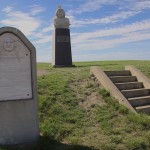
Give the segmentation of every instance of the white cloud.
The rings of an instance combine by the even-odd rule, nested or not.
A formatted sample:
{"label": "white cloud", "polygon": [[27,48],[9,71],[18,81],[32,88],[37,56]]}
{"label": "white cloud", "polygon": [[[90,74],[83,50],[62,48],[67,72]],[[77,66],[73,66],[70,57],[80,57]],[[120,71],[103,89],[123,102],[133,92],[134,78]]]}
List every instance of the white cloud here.
{"label": "white cloud", "polygon": [[131,11],[127,11],[127,12],[122,11],[122,12],[117,13],[110,16],[108,16],[101,18],[96,18],[92,19],[94,18],[88,19],[77,19],[73,16],[67,16],[70,20],[72,28],[73,27],[79,27],[87,25],[103,24],[114,23],[118,22],[124,19],[126,19],[132,16],[135,16],[133,15],[140,13],[136,11],[136,12]]}
{"label": "white cloud", "polygon": [[41,21],[38,19],[34,17],[32,17],[30,13],[26,13],[21,11],[14,11],[11,7],[7,6],[7,7],[3,9],[3,12],[5,12],[6,18],[5,16],[6,19],[1,20],[0,23],[6,26],[10,26],[15,27],[19,29],[27,36],[32,35],[32,33],[40,27]]}
{"label": "white cloud", "polygon": [[44,33],[50,32],[54,29],[54,25],[52,24],[49,25],[49,26],[42,29],[42,32],[46,32]]}
{"label": "white cloud", "polygon": [[83,4],[79,6],[80,7],[74,10],[69,11],[69,14],[73,14],[71,13],[75,14],[79,14],[85,12],[92,12],[97,10],[101,8],[103,6],[101,5],[106,5],[115,4],[117,0],[85,0],[87,1]]}
{"label": "white cloud", "polygon": [[37,44],[43,44],[50,43],[52,40],[52,36],[50,35],[43,35],[42,33],[40,37],[39,35],[39,39],[34,42]]}
{"label": "white cloud", "polygon": [[110,52],[102,54],[87,54],[73,55],[73,60],[76,61],[91,61],[95,60],[93,61],[99,60],[97,61],[104,60],[145,60],[145,59],[149,60],[149,58],[147,57],[144,56],[150,56],[150,51],[145,52],[147,51],[145,51],[143,54],[142,50],[140,53],[139,51],[135,53],[135,51],[130,51],[130,55],[128,51],[127,52],[125,51],[123,52],[117,51],[115,52]]}
{"label": "white cloud", "polygon": [[102,50],[114,47],[115,46],[116,46],[127,43],[136,42],[150,39],[150,20],[143,20],[145,21],[138,22],[128,25],[116,28],[111,29],[99,30],[93,32],[81,33],[74,33],[72,36],[72,46],[74,50],[79,50],[77,51],[84,50]]}
{"label": "white cloud", "polygon": [[135,32],[143,30],[149,30],[150,28],[150,20],[142,20],[144,21],[134,23],[129,25],[127,25],[120,27],[109,29],[97,30],[93,32],[79,33],[74,34],[77,36],[73,37],[74,39],[74,41],[78,42],[86,40],[93,38],[97,38],[109,36],[119,35],[121,36],[128,33]]}
{"label": "white cloud", "polygon": [[101,9],[101,7],[108,5],[113,5],[118,6],[119,9],[127,11],[140,11],[144,9],[150,8],[150,1],[148,0],[126,0],[122,1],[114,0],[86,0],[86,2],[82,4],[77,8],[73,10],[71,10],[70,9],[69,14],[73,15],[74,14],[78,14],[86,12],[93,12]]}
{"label": "white cloud", "polygon": [[150,1],[148,0],[143,0],[141,1],[136,1],[133,3],[132,4],[130,7],[131,10],[139,11],[140,9],[140,11],[146,9],[150,8]]}
{"label": "white cloud", "polygon": [[43,51],[44,50],[38,51],[37,52],[37,61],[40,62],[51,62],[51,49],[46,49]]}
{"label": "white cloud", "polygon": [[38,5],[32,5],[34,6],[30,6],[31,10],[31,14],[33,15],[37,15],[37,14],[45,11],[45,8]]}
{"label": "white cloud", "polygon": [[8,13],[12,11],[12,7],[10,6],[6,6],[3,10],[2,8],[2,12]]}
{"label": "white cloud", "polygon": [[[150,8],[150,1],[148,0],[139,1],[137,0],[128,0],[124,1],[110,0],[88,0],[83,4],[81,5],[77,8],[68,12],[67,11],[68,17],[72,25],[72,27],[79,27],[96,24],[104,24],[120,22],[121,21],[127,19],[143,12],[143,10]],[[85,12],[93,12],[99,10],[104,5],[114,5],[118,6],[118,9],[116,9],[116,12],[113,12],[108,15],[104,17],[96,18],[82,18],[76,17],[76,13],[77,14]],[[104,14],[106,13],[104,12],[100,12]]]}

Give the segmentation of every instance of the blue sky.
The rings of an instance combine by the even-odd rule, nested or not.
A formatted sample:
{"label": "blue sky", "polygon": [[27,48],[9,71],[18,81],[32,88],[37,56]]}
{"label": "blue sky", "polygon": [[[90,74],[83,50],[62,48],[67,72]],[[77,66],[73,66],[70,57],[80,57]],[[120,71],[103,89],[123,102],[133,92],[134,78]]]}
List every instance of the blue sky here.
{"label": "blue sky", "polygon": [[70,18],[71,27],[70,25],[72,48],[73,61],[85,61],[108,60],[150,60],[150,0],[23,0],[1,0],[0,11],[0,27],[6,26],[10,26],[15,27],[22,31],[33,44],[36,48],[37,52],[37,62],[51,62],[52,52],[52,32],[54,28],[53,23],[53,19],[58,5],[62,6],[66,13],[66,17]]}

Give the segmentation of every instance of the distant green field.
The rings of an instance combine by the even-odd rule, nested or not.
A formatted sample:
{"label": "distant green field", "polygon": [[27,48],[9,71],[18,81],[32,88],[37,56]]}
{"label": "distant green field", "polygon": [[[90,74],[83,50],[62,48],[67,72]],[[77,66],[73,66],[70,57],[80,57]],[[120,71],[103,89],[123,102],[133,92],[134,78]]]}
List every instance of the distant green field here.
{"label": "distant green field", "polygon": [[24,149],[33,150],[150,150],[150,117],[143,114],[137,115],[131,112],[111,97],[110,96],[109,92],[95,84],[89,77],[90,69],[91,66],[99,66],[105,70],[123,70],[125,65],[134,65],[143,72],[146,76],[150,78],[150,61],[99,61],[95,62],[84,62],[74,63],[76,67],[64,68],[53,68],[50,64],[46,63],[37,63],[37,70],[47,70],[47,75],[38,76],[38,85],[39,107],[39,112],[40,126],[41,136],[39,141],[36,145],[32,146],[24,147],[23,146],[17,147],[2,147],[0,150],[14,149],[17,150],[26,150]]}
{"label": "distant green field", "polygon": [[[133,65],[139,69],[147,76],[150,78],[150,60],[129,60],[127,61],[102,61],[80,62],[76,62],[73,64],[77,67],[75,68],[81,68],[82,66],[82,70],[87,71],[88,74],[89,72],[89,70],[91,66],[99,66],[105,70],[124,70],[124,67],[127,65]],[[50,64],[46,63],[38,63],[37,66],[38,69],[41,69],[50,70],[51,66]]]}

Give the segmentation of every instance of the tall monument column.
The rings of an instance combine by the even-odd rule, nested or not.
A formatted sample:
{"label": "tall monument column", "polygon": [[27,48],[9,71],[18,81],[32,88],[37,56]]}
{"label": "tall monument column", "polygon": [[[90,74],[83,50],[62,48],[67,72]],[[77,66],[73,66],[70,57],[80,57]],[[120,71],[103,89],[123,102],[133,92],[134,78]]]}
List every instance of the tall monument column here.
{"label": "tall monument column", "polygon": [[60,5],[56,11],[56,15],[54,19],[54,27],[53,40],[52,57],[52,65],[55,67],[68,66],[72,66],[72,58],[71,47],[70,30],[69,28],[70,24],[69,19],[65,17],[65,12]]}

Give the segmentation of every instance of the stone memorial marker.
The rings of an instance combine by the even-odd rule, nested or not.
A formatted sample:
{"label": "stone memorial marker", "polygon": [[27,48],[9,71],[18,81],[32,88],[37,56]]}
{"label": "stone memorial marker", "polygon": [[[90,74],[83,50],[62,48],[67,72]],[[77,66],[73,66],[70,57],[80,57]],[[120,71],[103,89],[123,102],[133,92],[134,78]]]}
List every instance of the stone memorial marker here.
{"label": "stone memorial marker", "polygon": [[37,98],[36,71],[36,52],[34,46],[30,42],[23,34],[22,32],[15,28],[9,27],[0,28],[0,145],[15,144],[30,142],[36,141],[39,137],[38,114]]}
{"label": "stone memorial marker", "polygon": [[65,11],[59,6],[56,12],[56,16],[54,20],[54,27],[55,27],[53,35],[53,39],[52,60],[52,65],[55,66],[72,66],[72,60],[71,47],[70,32],[70,28],[69,30],[70,23],[68,18],[65,18]]}

